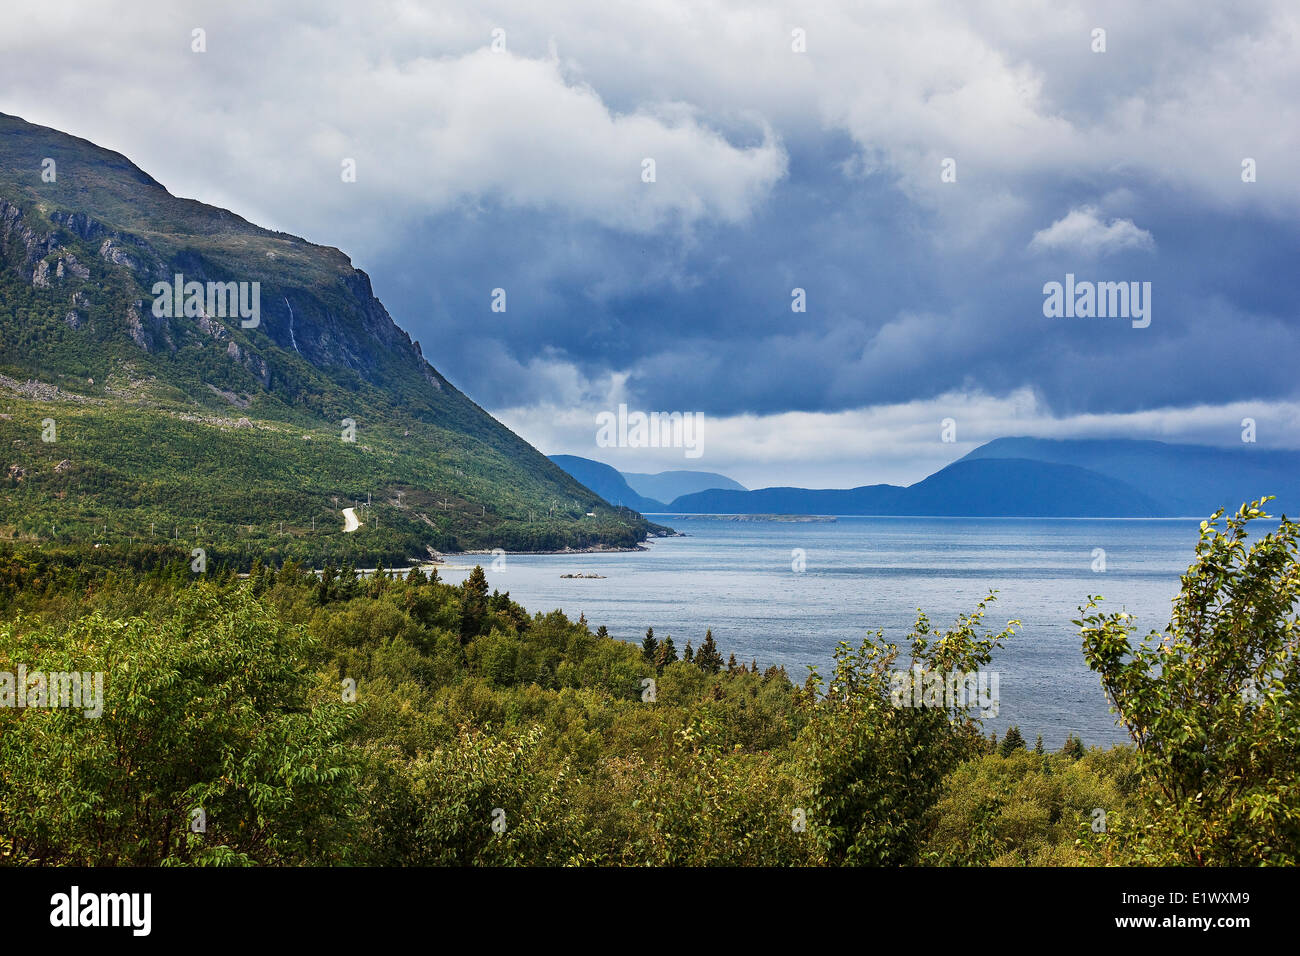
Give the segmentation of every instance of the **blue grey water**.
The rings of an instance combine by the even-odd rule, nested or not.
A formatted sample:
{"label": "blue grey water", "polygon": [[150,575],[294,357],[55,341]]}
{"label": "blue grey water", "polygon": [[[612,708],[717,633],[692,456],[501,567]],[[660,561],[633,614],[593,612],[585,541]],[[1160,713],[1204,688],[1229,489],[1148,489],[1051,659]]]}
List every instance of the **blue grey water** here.
{"label": "blue grey water", "polygon": [[[859,642],[866,632],[882,629],[887,639],[903,644],[919,607],[941,628],[969,610],[992,588],[1000,591],[984,622],[995,631],[1014,617],[1022,625],[989,667],[1000,674],[1000,712],[984,726],[1000,734],[1016,723],[1031,743],[1038,733],[1050,749],[1060,747],[1070,733],[1098,746],[1126,741],[1097,679],[1083,661],[1078,630],[1071,622],[1090,593],[1105,596],[1104,606],[1135,615],[1141,633],[1164,629],[1181,575],[1194,557],[1198,520],[876,518],[842,517],[832,522],[732,521],[675,517],[659,519],[685,536],[652,540],[645,551],[601,554],[511,555],[494,571],[490,556],[449,558],[449,564],[483,563],[489,582],[533,612],[559,608],[575,619],[583,613],[593,629],[604,623],[613,637],[638,643],[649,625],[660,638],[671,635],[679,652],[689,639],[696,648],[710,627],[724,656],[734,652],[738,661],[784,665],[791,678],[801,683],[812,664],[827,676],[837,641]],[[806,566],[802,574],[793,570],[793,549],[804,551]],[[604,574],[602,579],[561,578],[562,573]],[[466,572],[447,569],[442,578],[456,583]],[[1098,548],[1105,551],[1105,570],[1094,570]]]}

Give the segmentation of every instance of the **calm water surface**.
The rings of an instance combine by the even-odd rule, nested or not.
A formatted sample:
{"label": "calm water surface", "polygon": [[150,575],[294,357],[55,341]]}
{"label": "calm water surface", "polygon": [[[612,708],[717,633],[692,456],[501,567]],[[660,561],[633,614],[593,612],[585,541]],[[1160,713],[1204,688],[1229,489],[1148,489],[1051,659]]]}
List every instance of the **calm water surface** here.
{"label": "calm water surface", "polygon": [[[920,606],[937,627],[945,627],[995,587],[1000,592],[984,621],[995,632],[1009,619],[1019,619],[1023,627],[996,655],[991,668],[1000,674],[1000,715],[985,726],[1000,733],[1017,723],[1031,743],[1040,732],[1049,748],[1059,747],[1070,732],[1095,745],[1127,739],[1115,722],[1097,678],[1083,663],[1077,629],[1070,622],[1089,593],[1104,595],[1108,607],[1136,615],[1141,632],[1164,627],[1180,578],[1194,555],[1198,520],[847,518],[827,522],[728,521],[675,517],[658,519],[686,536],[654,540],[642,552],[570,555],[508,555],[504,570],[490,569],[491,556],[449,557],[449,564],[483,563],[491,586],[506,591],[531,612],[561,609],[574,619],[584,613],[593,630],[603,623],[614,637],[639,643],[648,625],[661,638],[671,634],[680,653],[688,639],[697,647],[710,627],[724,656],[734,652],[739,661],[784,665],[791,678],[802,683],[811,664],[827,675],[837,641],[859,642],[866,632],[883,628],[886,638],[902,643]],[[806,556],[806,571],[792,571],[792,551],[798,547]],[[1105,550],[1105,572],[1093,571],[1096,548]],[[562,579],[562,573],[599,573],[604,579]],[[447,569],[443,579],[458,583],[467,572]]]}

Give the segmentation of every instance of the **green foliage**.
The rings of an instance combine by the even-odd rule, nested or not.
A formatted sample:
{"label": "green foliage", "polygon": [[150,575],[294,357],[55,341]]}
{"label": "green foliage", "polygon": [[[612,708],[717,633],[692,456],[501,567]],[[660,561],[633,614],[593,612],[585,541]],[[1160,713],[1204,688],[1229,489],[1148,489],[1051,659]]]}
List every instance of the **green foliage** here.
{"label": "green foliage", "polygon": [[1008,730],[999,747],[999,752],[1001,756],[1005,757],[1009,756],[1018,750],[1022,750],[1026,749],[1026,743],[1018,726],[1013,725]]}
{"label": "green foliage", "polygon": [[705,639],[695,654],[694,662],[700,669],[710,673],[716,674],[722,668],[722,658],[713,637],[711,630],[707,630]]}
{"label": "green foliage", "polygon": [[647,631],[642,643],[642,654],[645,661],[649,664],[654,664],[658,653],[659,646],[658,642],[653,633],[653,627],[649,627]]}
{"label": "green foliage", "polygon": [[[139,544],[205,548],[211,556],[247,569],[256,556],[272,566],[291,559],[364,565],[403,562],[434,550],[633,547],[656,527],[628,509],[611,507],[478,407],[436,372],[375,298],[369,279],[340,251],[256,226],[224,210],[175,197],[122,157],[65,134],[0,115],[0,445],[8,450],[0,471],[0,539],[101,546],[122,555]],[[260,322],[248,329],[232,316],[154,316],[154,281],[177,274],[196,282],[259,283]],[[32,156],[56,159],[61,173],[53,183],[31,175]],[[360,504],[362,528],[345,534],[341,508]],[[56,441],[42,440],[42,421],[56,422]],[[355,441],[343,441],[342,420],[355,422]]]}
{"label": "green foliage", "polygon": [[[301,631],[281,624],[249,595],[237,592],[219,600],[210,587],[187,590],[172,614],[111,621],[96,613],[67,624],[36,625],[23,617],[0,626],[0,671],[73,671],[103,674],[103,713],[89,718],[82,709],[0,708],[0,828],[17,860],[72,865],[347,863],[354,848],[349,823],[356,797],[357,760],[342,742],[351,717],[336,695],[330,700],[303,664],[312,648]],[[195,810],[206,815],[206,833],[191,832]]]}
{"label": "green foliage", "polygon": [[663,641],[659,642],[655,652],[654,663],[656,671],[661,674],[667,666],[677,661],[678,656],[671,636],[667,636]]}
{"label": "green foliage", "polygon": [[1104,862],[1105,831],[1092,829],[1104,819],[1108,829],[1135,813],[1137,779],[1134,754],[1128,747],[1094,752],[1078,760],[1062,754],[1043,755],[1026,752],[1022,747],[1009,753],[981,756],[962,764],[948,776],[927,831],[922,859],[931,864],[973,866],[1000,865],[1086,865]]}
{"label": "green foliage", "polygon": [[[1295,527],[1287,522],[1252,545],[1244,537],[1249,508],[1220,533],[1207,527],[1163,643],[1134,649],[1122,615],[1084,620],[1085,650],[1134,734],[1137,746],[1088,751],[1073,735],[1058,754],[1028,749],[1018,726],[991,743],[970,700],[915,698],[898,684],[984,670],[1017,622],[996,634],[982,630],[988,600],[941,632],[921,613],[903,649],[875,633],[855,649],[842,643],[827,691],[815,671],[797,688],[779,666],[708,666],[716,647],[710,632],[691,661],[677,660],[669,638],[627,644],[557,612],[530,615],[477,572],[455,587],[423,573],[361,575],[346,561],[313,574],[294,563],[255,563],[245,579],[221,563],[196,576],[185,553],[159,546],[119,555],[66,547],[0,549],[0,675],[18,670],[104,672],[102,717],[60,707],[0,707],[0,862],[43,865],[316,864],[409,865],[1102,865],[1144,863],[1287,863],[1295,859]],[[189,827],[197,809],[204,810],[205,833]]]}
{"label": "green foliage", "polygon": [[810,784],[808,821],[827,861],[834,864],[895,865],[915,863],[920,853],[926,817],[939,797],[945,776],[963,761],[979,753],[982,743],[979,722],[969,701],[953,701],[937,706],[901,706],[891,695],[896,673],[911,676],[908,667],[920,668],[921,678],[980,670],[990,663],[992,651],[1013,634],[1014,620],[998,635],[977,633],[992,593],[972,614],[961,617],[951,629],[937,635],[924,614],[919,614],[910,637],[910,663],[900,664],[900,647],[884,641],[882,633],[866,637],[857,650],[841,641],[831,684],[800,738]]}
{"label": "green foliage", "polygon": [[[1110,696],[1136,744],[1140,771],[1150,787],[1141,826],[1130,833],[1138,858],[1156,862],[1205,865],[1295,864],[1300,857],[1300,665],[1296,608],[1300,595],[1299,526],[1283,518],[1277,529],[1249,543],[1248,523],[1266,518],[1262,500],[1244,506],[1219,529],[1220,511],[1202,525],[1194,562],[1185,575],[1164,637],[1154,632],[1135,647],[1129,639],[1136,626],[1127,613],[1087,614],[1080,622],[1084,654]],[[1092,598],[1084,611],[1096,610],[1098,598]]]}

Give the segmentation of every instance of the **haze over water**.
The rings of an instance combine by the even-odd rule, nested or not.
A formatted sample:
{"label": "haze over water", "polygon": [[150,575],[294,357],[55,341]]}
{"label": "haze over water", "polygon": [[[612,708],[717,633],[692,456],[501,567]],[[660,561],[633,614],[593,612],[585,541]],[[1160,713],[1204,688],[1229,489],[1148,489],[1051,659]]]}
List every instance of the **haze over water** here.
{"label": "haze over water", "polygon": [[[561,608],[574,619],[584,613],[593,630],[603,623],[616,638],[639,643],[649,625],[660,639],[671,634],[680,654],[688,638],[696,648],[710,627],[724,656],[734,652],[738,661],[784,665],[792,680],[802,682],[811,663],[826,677],[837,641],[859,642],[866,632],[883,629],[887,640],[903,643],[920,606],[938,630],[945,628],[995,587],[1000,593],[985,618],[986,629],[997,631],[1012,617],[1022,621],[1016,636],[996,652],[991,669],[1000,673],[1000,713],[984,726],[999,733],[1017,723],[1030,743],[1041,733],[1048,748],[1058,748],[1072,732],[1089,744],[1119,743],[1128,738],[1115,723],[1097,677],[1084,665],[1078,629],[1070,623],[1089,593],[1106,597],[1103,607],[1126,610],[1137,618],[1140,633],[1164,629],[1181,576],[1193,558],[1199,520],[991,519],[842,517],[832,522],[729,521],[675,516],[657,519],[687,536],[653,540],[643,552],[565,555],[508,555],[505,570],[492,571],[490,556],[454,557],[449,563],[482,562],[490,582],[532,612]],[[806,571],[792,571],[792,550],[805,551]],[[1095,548],[1105,549],[1106,571],[1093,571]],[[604,579],[562,579],[562,573],[600,573]],[[464,579],[465,571],[446,570],[442,578],[454,583]]]}

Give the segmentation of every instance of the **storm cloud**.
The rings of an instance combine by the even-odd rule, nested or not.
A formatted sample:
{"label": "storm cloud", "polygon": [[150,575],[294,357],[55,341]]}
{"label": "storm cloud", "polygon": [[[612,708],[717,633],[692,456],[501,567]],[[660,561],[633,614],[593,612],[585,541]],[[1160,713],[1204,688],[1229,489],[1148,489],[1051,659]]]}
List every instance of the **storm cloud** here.
{"label": "storm cloud", "polygon": [[[584,454],[639,471],[685,466],[667,454],[621,460],[594,447],[594,416],[622,401],[639,408],[703,412],[714,425],[701,466],[757,484],[857,484],[919,476],[966,449],[937,446],[940,416],[956,419],[963,442],[1006,434],[1111,435],[1234,442],[1244,410],[1255,412],[1261,445],[1300,447],[1296,367],[1300,121],[1300,13],[1286,1],[1237,3],[1216,13],[1176,3],[830,3],[811,11],[780,3],[661,0],[628,8],[585,2],[289,3],[265,9],[197,3],[72,3],[0,13],[0,109],[121,151],[176,193],[230,208],[259,223],[342,248],[372,276],[377,294],[444,375],[546,452]],[[1091,281],[1151,282],[1152,323],[1044,317],[1043,286],[1069,274]],[[506,311],[491,311],[494,289],[506,291]],[[193,30],[203,29],[207,52],[192,52]],[[343,160],[355,161],[356,182],[342,181]],[[791,309],[798,288],[807,311]]]}

